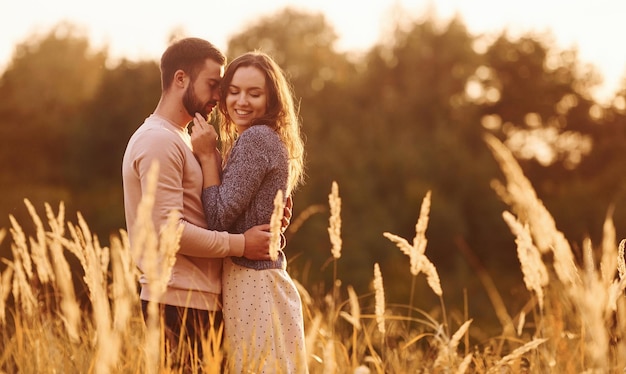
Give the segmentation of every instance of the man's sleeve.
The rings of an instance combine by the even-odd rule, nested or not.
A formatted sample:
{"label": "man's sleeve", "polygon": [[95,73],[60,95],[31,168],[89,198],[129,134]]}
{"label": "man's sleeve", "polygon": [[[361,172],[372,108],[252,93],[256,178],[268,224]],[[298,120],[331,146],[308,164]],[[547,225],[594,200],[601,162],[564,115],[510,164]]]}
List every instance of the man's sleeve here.
{"label": "man's sleeve", "polygon": [[149,146],[143,148],[143,151],[137,162],[138,171],[141,179],[142,190],[146,192],[149,168],[154,160],[158,161],[159,167],[152,217],[155,227],[162,228],[167,222],[170,212],[175,211],[179,221],[183,226],[183,231],[181,236],[179,254],[196,257],[222,258],[228,256],[242,256],[245,242],[242,233],[238,235],[204,229],[183,219],[183,194],[182,178],[185,159],[184,144],[173,141],[169,133],[156,131],[150,138],[151,140]]}

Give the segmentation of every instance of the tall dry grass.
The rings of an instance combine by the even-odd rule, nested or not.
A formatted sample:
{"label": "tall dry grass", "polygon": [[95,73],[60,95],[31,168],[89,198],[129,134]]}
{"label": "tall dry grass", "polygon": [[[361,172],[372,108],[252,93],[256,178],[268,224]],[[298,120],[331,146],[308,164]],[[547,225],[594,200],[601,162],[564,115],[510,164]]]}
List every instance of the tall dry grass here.
{"label": "tall dry grass", "polygon": [[[309,371],[315,373],[616,373],[626,370],[626,303],[624,292],[626,285],[625,240],[617,241],[610,211],[606,214],[603,242],[596,244],[587,239],[581,244],[584,252],[583,261],[577,264],[570,246],[508,149],[494,137],[484,138],[502,170],[505,180],[492,182],[495,192],[511,207],[502,216],[514,235],[524,283],[528,290],[528,304],[523,310],[509,311],[506,305],[495,304],[503,332],[486,343],[477,341],[472,334],[473,320],[465,313],[463,318],[448,316],[436,267],[427,256],[427,231],[432,192],[428,191],[422,201],[412,241],[390,233],[381,233],[390,240],[390,251],[396,247],[408,256],[407,268],[413,283],[405,305],[390,305],[385,301],[384,275],[377,263],[373,265],[371,293],[358,296],[351,285],[342,285],[336,266],[343,250],[341,236],[341,201],[337,184],[333,183],[329,197],[329,259],[334,260],[333,286],[324,300],[314,300],[303,286],[298,284],[304,308]],[[133,264],[140,258],[146,265],[157,295],[166,285],[158,280],[167,279],[181,230],[173,220],[160,235],[150,223],[152,199],[149,193],[140,206],[140,238],[131,245],[124,229],[110,239],[110,247],[102,246],[78,212],[76,224],[66,220],[63,203],[55,211],[45,204],[45,225],[35,208],[26,200],[36,232],[29,237],[12,216],[9,231],[12,259],[3,259],[4,269],[0,275],[0,373],[177,373],[183,370],[173,364],[186,353],[182,347],[163,355],[163,338],[154,304],[149,307],[148,323],[143,323],[137,292],[138,274]],[[421,273],[440,303],[430,314],[413,306],[415,282]],[[222,351],[208,350],[204,362],[196,362],[194,371],[218,372],[210,366],[221,359]],[[78,284],[87,290],[88,303],[80,303]],[[220,338],[218,332],[206,338],[206,347]],[[8,239],[7,230],[0,230],[0,241]],[[170,259],[160,264],[156,258]],[[297,216],[293,223],[303,224]]]}

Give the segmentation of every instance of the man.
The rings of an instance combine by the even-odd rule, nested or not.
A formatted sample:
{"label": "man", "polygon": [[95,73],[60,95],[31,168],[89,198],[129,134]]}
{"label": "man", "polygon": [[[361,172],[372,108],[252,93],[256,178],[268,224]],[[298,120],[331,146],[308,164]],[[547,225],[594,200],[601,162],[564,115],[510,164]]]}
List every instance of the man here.
{"label": "man", "polygon": [[[164,321],[170,349],[178,342],[181,334],[193,344],[200,344],[199,339],[213,325],[218,327],[222,320],[220,309],[222,259],[227,256],[242,256],[252,259],[269,259],[269,224],[257,226],[239,235],[208,230],[202,206],[201,195],[203,180],[201,167],[193,153],[187,126],[197,112],[206,118],[216,105],[219,98],[219,85],[226,59],[222,53],[209,42],[196,38],[185,38],[170,45],[161,57],[161,73],[162,91],[160,99],[154,111],[135,132],[129,141],[124,156],[122,167],[126,222],[131,244],[136,237],[135,226],[138,206],[148,184],[147,178],[153,161],[158,161],[159,169],[152,218],[157,233],[163,227],[172,211],[177,212],[180,223],[183,227],[180,245],[165,292],[160,298],[151,294],[146,275],[142,274],[140,281],[142,287],[140,296],[145,317],[149,300],[157,302]],[[137,265],[143,271],[141,259]]]}

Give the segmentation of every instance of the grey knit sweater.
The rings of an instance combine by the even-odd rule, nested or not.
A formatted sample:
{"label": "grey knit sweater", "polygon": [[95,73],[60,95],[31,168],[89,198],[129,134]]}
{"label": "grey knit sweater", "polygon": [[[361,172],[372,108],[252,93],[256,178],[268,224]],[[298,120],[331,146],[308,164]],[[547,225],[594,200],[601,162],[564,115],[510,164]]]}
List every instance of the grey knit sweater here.
{"label": "grey knit sweater", "polygon": [[[223,171],[222,184],[203,189],[202,196],[203,205],[209,229],[234,233],[243,233],[248,229],[256,225],[269,223],[274,207],[274,199],[278,190],[286,191],[289,171],[288,156],[286,148],[275,131],[266,125],[257,125],[249,128],[242,133],[236,141],[232,149]],[[246,267],[257,269],[282,268],[285,260],[284,252],[280,251],[278,261],[255,261],[240,257],[232,257],[233,262]]]}

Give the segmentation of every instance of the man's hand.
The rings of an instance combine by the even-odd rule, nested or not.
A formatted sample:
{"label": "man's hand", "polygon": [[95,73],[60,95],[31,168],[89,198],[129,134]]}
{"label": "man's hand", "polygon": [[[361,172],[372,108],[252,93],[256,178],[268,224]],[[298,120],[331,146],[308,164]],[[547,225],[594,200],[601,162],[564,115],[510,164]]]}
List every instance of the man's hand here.
{"label": "man's hand", "polygon": [[255,226],[249,229],[244,233],[245,243],[243,256],[251,260],[270,260],[269,250],[270,238],[270,225],[268,224]]}
{"label": "man's hand", "polygon": [[216,146],[218,138],[216,130],[209,124],[205,120],[200,114],[197,113],[193,119],[193,127],[191,133],[191,137],[192,149],[201,165],[203,174],[203,188],[221,184],[221,180],[222,160],[220,153]]}
{"label": "man's hand", "polygon": [[204,118],[200,114],[196,113],[193,119],[193,128],[191,132],[191,140],[193,152],[194,152],[202,164],[204,160],[208,159],[212,162],[214,161],[214,157],[220,153],[217,150],[217,144],[218,136],[216,131],[212,125],[208,124]]}
{"label": "man's hand", "polygon": [[289,195],[286,200],[284,208],[283,217],[281,224],[281,233],[284,233],[287,229],[290,223],[292,216],[292,212],[293,202],[292,197],[293,196]]}

